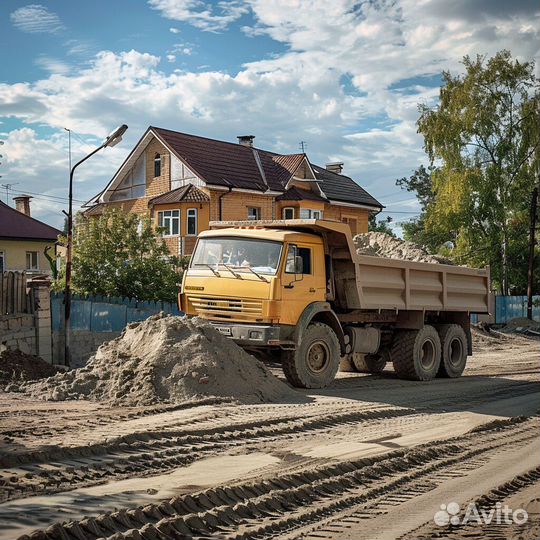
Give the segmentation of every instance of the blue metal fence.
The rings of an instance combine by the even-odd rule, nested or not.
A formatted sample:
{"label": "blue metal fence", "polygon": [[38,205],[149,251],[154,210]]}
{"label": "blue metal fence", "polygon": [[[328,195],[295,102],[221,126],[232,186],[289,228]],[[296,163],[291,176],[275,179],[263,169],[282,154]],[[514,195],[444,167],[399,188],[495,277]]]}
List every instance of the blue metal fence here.
{"label": "blue metal fence", "polygon": [[[181,315],[177,303],[162,302],[138,301],[127,298],[114,297],[73,295],[71,309],[71,330],[84,330],[96,332],[120,332],[128,323],[143,320],[161,311],[175,315]],[[64,312],[63,293],[52,293],[51,298],[52,322],[53,331],[58,331],[63,328]]]}
{"label": "blue metal fence", "polygon": [[[514,318],[527,316],[527,296],[496,296],[495,301],[495,323],[505,323]],[[540,322],[540,296],[533,296],[533,319]]]}

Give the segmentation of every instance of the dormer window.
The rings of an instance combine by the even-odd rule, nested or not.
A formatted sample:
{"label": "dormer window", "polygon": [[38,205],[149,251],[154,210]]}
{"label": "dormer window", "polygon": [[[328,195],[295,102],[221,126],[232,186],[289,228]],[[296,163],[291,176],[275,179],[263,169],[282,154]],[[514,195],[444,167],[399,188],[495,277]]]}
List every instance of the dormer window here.
{"label": "dormer window", "polygon": [[158,177],[161,176],[161,156],[162,155],[156,154],[154,160],[154,177]]}

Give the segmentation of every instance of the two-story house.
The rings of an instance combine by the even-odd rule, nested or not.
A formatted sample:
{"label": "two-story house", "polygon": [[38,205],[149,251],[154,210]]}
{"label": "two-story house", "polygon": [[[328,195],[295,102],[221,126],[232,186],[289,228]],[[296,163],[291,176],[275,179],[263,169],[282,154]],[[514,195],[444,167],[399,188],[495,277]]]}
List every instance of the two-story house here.
{"label": "two-story house", "polygon": [[382,205],[348,176],[342,174],[343,163],[328,164],[325,168],[312,164],[305,153],[279,154],[256,148],[253,144],[254,136],[238,136],[238,143],[226,142],[150,126],[103,191],[86,204],[85,216],[96,216],[102,214],[104,209],[112,207],[149,216],[158,225],[165,229],[164,237],[172,255],[191,255],[198,233],[209,228],[209,221],[311,218],[333,219],[349,223],[353,232],[367,232],[369,214],[381,211]]}

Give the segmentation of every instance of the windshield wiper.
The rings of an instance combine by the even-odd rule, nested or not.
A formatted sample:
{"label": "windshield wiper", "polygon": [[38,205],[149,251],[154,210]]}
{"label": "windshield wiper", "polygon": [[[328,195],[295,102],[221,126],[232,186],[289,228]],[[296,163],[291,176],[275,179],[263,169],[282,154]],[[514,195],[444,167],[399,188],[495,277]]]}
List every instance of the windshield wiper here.
{"label": "windshield wiper", "polygon": [[233,270],[230,266],[223,262],[219,264],[221,264],[227,268],[235,277],[235,278],[239,279],[243,279],[241,275]]}
{"label": "windshield wiper", "polygon": [[269,284],[269,280],[268,280],[263,276],[255,271],[249,266],[244,266],[246,267],[241,267],[247,269],[263,281],[264,281]]}
{"label": "windshield wiper", "polygon": [[207,267],[213,272],[215,276],[220,277],[222,277],[221,276],[217,270],[213,268],[210,264],[207,264],[203,263],[203,265]]}

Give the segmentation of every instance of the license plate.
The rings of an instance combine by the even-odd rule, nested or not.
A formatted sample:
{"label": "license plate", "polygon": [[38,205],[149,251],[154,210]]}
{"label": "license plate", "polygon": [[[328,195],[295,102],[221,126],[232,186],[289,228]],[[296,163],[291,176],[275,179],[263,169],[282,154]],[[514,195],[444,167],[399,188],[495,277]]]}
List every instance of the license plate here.
{"label": "license plate", "polygon": [[229,327],[217,327],[218,331],[223,334],[227,336],[231,336],[232,334],[231,328]]}

